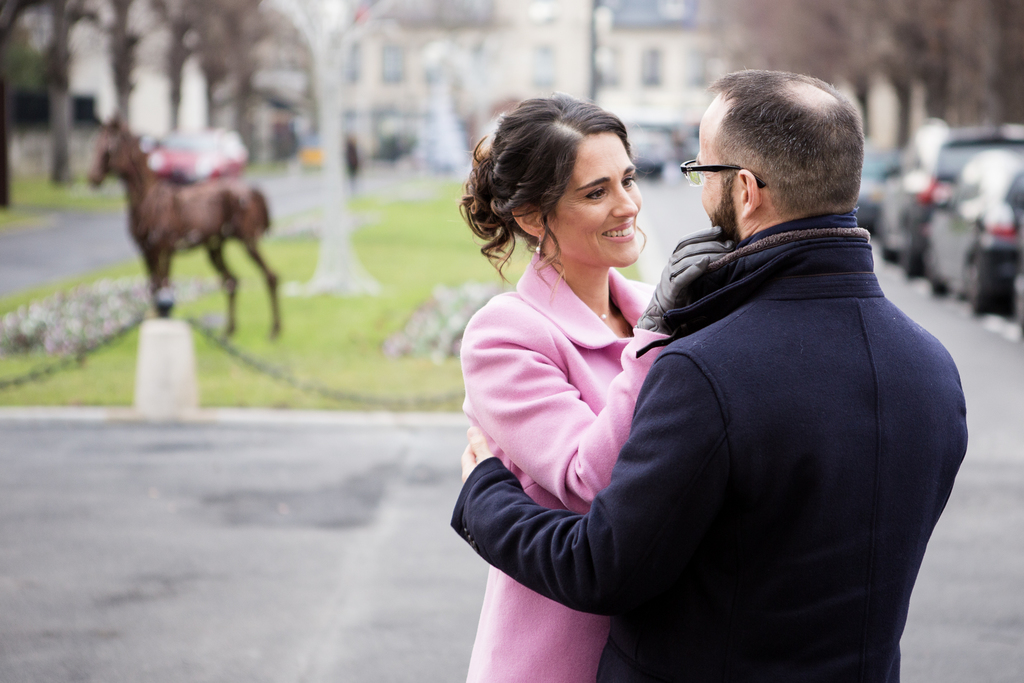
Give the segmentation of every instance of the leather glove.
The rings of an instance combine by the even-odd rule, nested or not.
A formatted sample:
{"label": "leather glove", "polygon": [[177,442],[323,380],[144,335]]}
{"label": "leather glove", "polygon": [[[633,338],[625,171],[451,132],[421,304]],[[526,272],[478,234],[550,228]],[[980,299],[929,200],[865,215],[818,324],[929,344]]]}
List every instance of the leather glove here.
{"label": "leather glove", "polygon": [[689,289],[693,282],[705,273],[708,265],[733,250],[735,245],[731,240],[722,241],[723,230],[717,226],[694,234],[678,243],[663,271],[660,281],[645,312],[637,322],[637,327],[669,335],[673,332],[664,321],[663,316],[668,311],[690,304]]}

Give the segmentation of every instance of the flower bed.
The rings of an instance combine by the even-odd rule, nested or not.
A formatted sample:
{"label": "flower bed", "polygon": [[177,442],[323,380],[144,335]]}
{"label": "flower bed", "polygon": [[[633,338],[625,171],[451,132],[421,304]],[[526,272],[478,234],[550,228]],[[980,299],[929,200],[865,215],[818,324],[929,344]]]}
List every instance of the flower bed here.
{"label": "flower bed", "polygon": [[[23,306],[0,319],[0,356],[38,352],[50,355],[73,355],[88,349],[139,321],[151,306],[148,282],[142,278],[121,278],[115,280],[105,279],[54,294],[46,298]],[[203,278],[192,278],[174,283],[176,300],[180,303],[193,300],[218,289],[215,281]]]}
{"label": "flower bed", "polygon": [[469,282],[457,287],[436,286],[432,297],[413,313],[405,328],[385,341],[383,351],[387,357],[414,356],[429,357],[439,362],[446,357],[458,357],[464,331],[472,315],[497,294],[503,291],[499,285]]}

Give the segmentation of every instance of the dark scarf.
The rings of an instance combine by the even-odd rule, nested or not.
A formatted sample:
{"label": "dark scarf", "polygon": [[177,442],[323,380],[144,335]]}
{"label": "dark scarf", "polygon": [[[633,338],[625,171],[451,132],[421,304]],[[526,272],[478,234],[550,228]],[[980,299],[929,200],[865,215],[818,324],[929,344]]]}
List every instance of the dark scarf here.
{"label": "dark scarf", "polygon": [[[841,246],[851,244],[866,245],[870,236],[867,230],[856,227],[856,220],[852,213],[844,215],[831,215],[786,222],[760,232],[741,242],[736,250],[710,264],[705,274],[694,282],[690,292],[692,304],[666,312],[664,320],[674,331],[670,337],[653,343],[638,352],[638,358],[652,348],[668,345],[673,341],[693,333],[727,316],[748,300],[764,283],[777,275],[779,271],[792,266],[796,257],[829,245]],[[864,265],[870,272],[870,255]]]}

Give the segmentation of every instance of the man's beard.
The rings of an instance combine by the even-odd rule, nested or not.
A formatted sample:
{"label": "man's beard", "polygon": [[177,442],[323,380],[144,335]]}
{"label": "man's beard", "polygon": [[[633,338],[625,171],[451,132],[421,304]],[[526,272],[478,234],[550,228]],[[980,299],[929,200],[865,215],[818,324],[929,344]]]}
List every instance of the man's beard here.
{"label": "man's beard", "polygon": [[740,242],[735,208],[732,195],[732,191],[736,173],[730,171],[722,184],[720,202],[709,217],[713,226],[717,226],[722,229],[724,237],[736,243]]}

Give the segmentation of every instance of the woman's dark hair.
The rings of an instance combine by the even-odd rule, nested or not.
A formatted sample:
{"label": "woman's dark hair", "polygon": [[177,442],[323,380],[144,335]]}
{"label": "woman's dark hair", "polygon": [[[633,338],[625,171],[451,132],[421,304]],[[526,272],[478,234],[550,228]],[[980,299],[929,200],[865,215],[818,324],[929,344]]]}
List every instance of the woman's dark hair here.
{"label": "woman's dark hair", "polygon": [[[593,104],[558,92],[551,97],[526,100],[501,118],[493,135],[480,141],[474,150],[473,163],[460,204],[460,211],[474,234],[484,242],[481,251],[501,273],[513,252],[518,238],[534,249],[541,242],[551,242],[555,247],[544,259],[548,263],[558,260],[558,243],[548,227],[548,218],[565,192],[572,176],[580,142],[587,136],[608,132],[616,134],[622,142],[627,154],[631,154],[625,126],[618,117]],[[545,229],[540,241],[521,229],[514,218],[538,211]]]}

